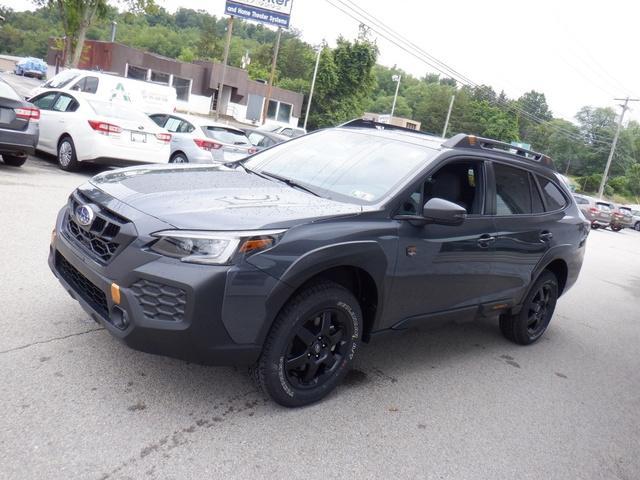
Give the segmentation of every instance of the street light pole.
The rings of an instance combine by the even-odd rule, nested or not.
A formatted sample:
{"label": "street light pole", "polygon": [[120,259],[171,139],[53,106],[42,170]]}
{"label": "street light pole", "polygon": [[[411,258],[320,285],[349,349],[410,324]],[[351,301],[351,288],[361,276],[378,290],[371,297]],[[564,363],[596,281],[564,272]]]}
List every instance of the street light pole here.
{"label": "street light pole", "polygon": [[619,98],[613,100],[620,101],[624,101],[624,104],[620,105],[622,109],[619,119],[616,132],[614,137],[611,149],[606,165],[598,193],[598,196],[601,200],[603,197],[605,188],[608,178],[610,167],[614,156],[622,126],[624,116],[626,112],[629,108],[628,106],[629,102],[635,102],[640,101],[640,99],[632,99],[628,97],[623,99]]}
{"label": "street light pole", "polygon": [[452,111],[455,99],[455,95],[453,95],[451,99],[446,119],[443,131],[442,138],[446,138],[446,136],[449,124]]}
{"label": "street light pole", "polygon": [[391,113],[391,117],[393,118],[396,106],[401,80],[402,79],[401,75],[393,75],[392,80],[397,83]]}
{"label": "street light pole", "polygon": [[307,107],[303,128],[306,130],[309,116],[310,110],[312,103],[317,75],[319,67],[320,58],[324,47],[322,44],[318,49],[316,61],[313,76]]}

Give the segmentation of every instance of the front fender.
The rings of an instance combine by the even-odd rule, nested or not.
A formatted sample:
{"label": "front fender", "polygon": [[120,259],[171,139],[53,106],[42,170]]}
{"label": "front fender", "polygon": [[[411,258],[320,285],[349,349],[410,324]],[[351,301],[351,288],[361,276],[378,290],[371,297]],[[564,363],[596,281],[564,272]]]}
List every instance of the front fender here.
{"label": "front fender", "polygon": [[[361,269],[371,276],[376,286],[378,299],[378,305],[375,322],[376,323],[383,309],[385,276],[387,275],[388,261],[384,251],[380,244],[375,241],[349,241],[324,246],[311,250],[298,258],[286,268],[279,278],[279,282],[271,292],[266,303],[266,319],[259,337],[259,343],[264,340],[275,318],[294,292],[315,276],[336,267],[353,267]],[[254,265],[258,268],[264,268],[268,266],[269,262],[262,261],[255,261]]]}

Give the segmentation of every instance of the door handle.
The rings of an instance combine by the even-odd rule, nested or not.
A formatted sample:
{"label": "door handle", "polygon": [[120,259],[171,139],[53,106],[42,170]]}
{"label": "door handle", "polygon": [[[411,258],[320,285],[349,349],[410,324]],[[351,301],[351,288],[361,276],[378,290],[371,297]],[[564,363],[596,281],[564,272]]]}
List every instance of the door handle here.
{"label": "door handle", "polygon": [[542,242],[546,242],[550,241],[553,237],[553,233],[547,231],[543,231],[540,235],[539,237]]}
{"label": "door handle", "polygon": [[493,236],[488,234],[483,234],[477,241],[478,245],[482,248],[488,248],[491,244],[495,242],[496,239],[497,238]]}

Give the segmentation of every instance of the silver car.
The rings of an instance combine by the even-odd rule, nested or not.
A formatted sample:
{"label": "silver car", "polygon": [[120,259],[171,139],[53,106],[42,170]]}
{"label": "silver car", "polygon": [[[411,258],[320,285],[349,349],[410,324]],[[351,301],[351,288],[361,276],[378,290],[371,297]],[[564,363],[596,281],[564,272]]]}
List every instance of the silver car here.
{"label": "silver car", "polygon": [[583,195],[574,194],[574,197],[579,209],[580,209],[587,220],[590,221],[593,229],[606,228],[610,226],[612,219],[611,205],[605,201],[601,201],[595,198]]}
{"label": "silver car", "polygon": [[237,161],[254,153],[258,150],[253,146],[243,131],[224,124],[218,123],[205,117],[174,113],[170,114],[160,113],[148,115],[154,122],[168,131],[172,134],[170,163],[223,163]]}

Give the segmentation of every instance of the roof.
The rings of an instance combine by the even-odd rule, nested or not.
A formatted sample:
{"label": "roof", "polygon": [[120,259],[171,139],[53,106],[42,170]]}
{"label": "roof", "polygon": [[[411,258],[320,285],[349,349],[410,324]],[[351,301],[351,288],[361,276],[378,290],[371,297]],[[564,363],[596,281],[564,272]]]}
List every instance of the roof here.
{"label": "roof", "polygon": [[242,132],[242,129],[221,122],[217,122],[211,118],[188,114],[184,114],[175,112],[170,114],[174,116],[182,119],[199,126],[211,126],[223,128],[237,131]]}

